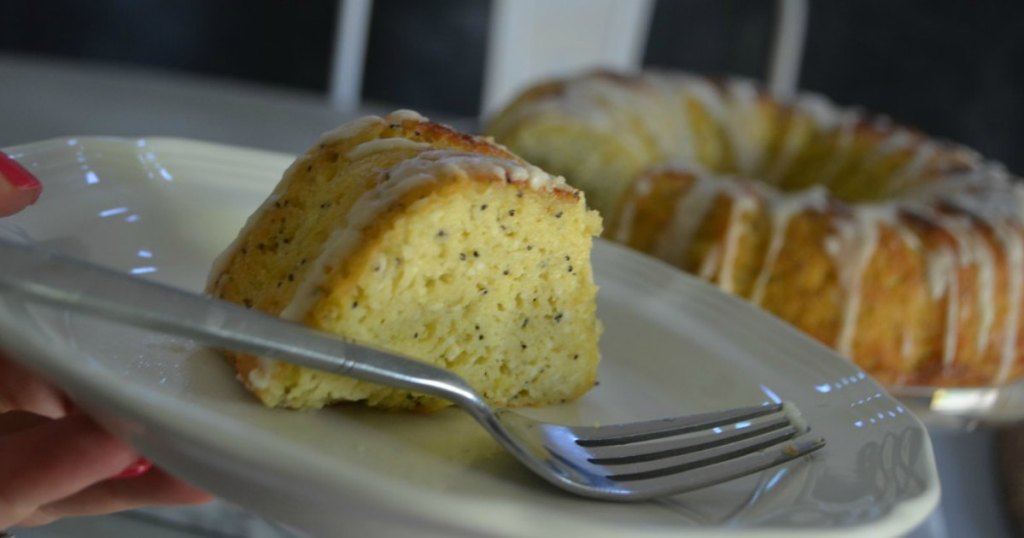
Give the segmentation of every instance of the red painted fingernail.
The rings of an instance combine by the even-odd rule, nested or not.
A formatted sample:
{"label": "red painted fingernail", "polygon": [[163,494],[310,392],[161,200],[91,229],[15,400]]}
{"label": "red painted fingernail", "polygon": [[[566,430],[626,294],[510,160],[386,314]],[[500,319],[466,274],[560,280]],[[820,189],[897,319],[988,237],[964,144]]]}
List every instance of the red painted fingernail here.
{"label": "red painted fingernail", "polygon": [[34,203],[40,196],[42,189],[42,185],[34,176],[6,154],[0,151],[0,218],[11,215]]}
{"label": "red painted fingernail", "polygon": [[16,189],[33,190],[41,190],[41,183],[27,170],[16,161],[6,154],[0,151],[0,177],[3,177],[8,184]]}
{"label": "red painted fingernail", "polygon": [[145,473],[151,469],[153,465],[150,461],[144,458],[140,458],[134,462],[117,475],[114,477],[119,479],[136,477]]}

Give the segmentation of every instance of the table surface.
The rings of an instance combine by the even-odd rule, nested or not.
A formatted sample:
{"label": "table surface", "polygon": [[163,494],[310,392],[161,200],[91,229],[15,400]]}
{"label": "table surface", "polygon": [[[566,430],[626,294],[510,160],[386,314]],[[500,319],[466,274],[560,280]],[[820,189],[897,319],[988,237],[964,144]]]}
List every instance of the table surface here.
{"label": "table surface", "polygon": [[[106,135],[111,136],[166,136],[185,137],[292,153],[302,152],[319,133],[330,130],[354,115],[331,109],[324,96],[221,79],[202,78],[184,74],[100,64],[75,63],[48,59],[0,55],[0,147],[64,136]],[[984,430],[971,432],[931,428],[942,486],[941,508],[909,536],[938,538],[967,536],[1006,537],[1014,535],[999,492],[999,471],[995,461],[994,432]],[[18,530],[19,538],[47,538],[141,536],[160,538],[180,538],[196,536],[242,536],[260,538],[283,538],[291,535],[286,530],[219,502],[197,509],[152,511],[64,521],[38,529]],[[453,118],[425,113],[433,119],[469,129],[477,123],[471,118]],[[384,113],[399,106],[365,104],[358,113]],[[190,528],[168,526],[168,521],[191,520]]]}

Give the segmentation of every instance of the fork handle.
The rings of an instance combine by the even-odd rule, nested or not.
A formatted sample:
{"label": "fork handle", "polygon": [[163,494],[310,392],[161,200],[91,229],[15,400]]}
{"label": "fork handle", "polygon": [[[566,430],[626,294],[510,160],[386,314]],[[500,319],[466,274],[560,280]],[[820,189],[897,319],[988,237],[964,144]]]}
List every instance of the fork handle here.
{"label": "fork handle", "polygon": [[474,411],[481,407],[482,399],[465,381],[455,374],[428,364],[362,345],[354,344],[279,318],[224,301],[141,279],[29,245],[0,238],[0,288],[35,302],[58,306],[135,326],[192,338],[214,346],[281,360],[295,364],[442,398]]}

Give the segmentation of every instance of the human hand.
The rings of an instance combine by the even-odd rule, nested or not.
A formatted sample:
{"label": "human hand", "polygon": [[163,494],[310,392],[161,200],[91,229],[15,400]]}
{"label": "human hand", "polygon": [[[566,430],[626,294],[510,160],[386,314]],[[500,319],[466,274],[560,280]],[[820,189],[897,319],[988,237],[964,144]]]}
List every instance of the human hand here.
{"label": "human hand", "polygon": [[[66,516],[98,515],[151,505],[206,503],[212,497],[180,481],[158,469],[154,469],[128,446],[105,431],[86,415],[77,410],[63,394],[25,368],[4,357],[0,350],[0,530],[8,527],[41,525]],[[0,151],[0,217],[12,214],[34,202],[42,187],[35,178]]]}
{"label": "human hand", "polygon": [[0,527],[43,525],[61,517],[103,514],[151,505],[188,504],[202,503],[212,499],[209,495],[190,486],[157,469],[150,469],[129,446],[110,435],[83,413],[76,411],[62,394],[22,367],[0,355]]}

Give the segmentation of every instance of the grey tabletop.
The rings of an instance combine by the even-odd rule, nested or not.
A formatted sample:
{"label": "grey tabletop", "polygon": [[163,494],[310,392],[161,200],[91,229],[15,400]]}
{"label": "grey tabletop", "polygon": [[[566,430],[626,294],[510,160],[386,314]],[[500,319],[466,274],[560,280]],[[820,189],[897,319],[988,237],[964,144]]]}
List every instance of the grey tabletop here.
{"label": "grey tabletop", "polygon": [[[325,96],[231,81],[99,64],[84,64],[44,59],[0,55],[0,147],[65,136],[103,135],[114,136],[177,136],[293,153],[304,151],[311,140],[353,116],[330,108]],[[995,458],[995,434],[988,430],[969,431],[931,427],[942,487],[941,506],[912,534],[914,538],[980,536],[995,538],[1014,535],[1000,492],[1000,471]],[[20,538],[147,536],[170,538],[213,535],[276,538],[290,536],[290,532],[221,502],[199,509],[154,511],[63,522],[43,528],[18,531]],[[435,119],[470,129],[476,122],[471,118],[453,118],[427,113]],[[401,107],[379,103],[363,105],[357,113],[379,113]]]}

